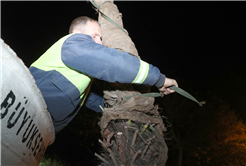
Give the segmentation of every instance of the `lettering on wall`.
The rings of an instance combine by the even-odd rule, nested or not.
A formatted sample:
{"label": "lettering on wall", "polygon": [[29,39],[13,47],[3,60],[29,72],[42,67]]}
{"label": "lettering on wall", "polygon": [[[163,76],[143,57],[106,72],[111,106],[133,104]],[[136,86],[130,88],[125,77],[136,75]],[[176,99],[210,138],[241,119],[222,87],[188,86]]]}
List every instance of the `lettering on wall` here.
{"label": "lettering on wall", "polygon": [[[25,145],[26,148],[30,151],[29,155],[33,155],[39,164],[46,150],[46,147],[45,147],[43,138],[41,133],[33,120],[33,118],[30,114],[26,108],[29,103],[28,98],[24,97],[21,102],[20,100],[11,89],[8,94],[6,96],[2,101],[1,106],[1,120],[5,119],[5,121],[1,121],[2,130],[12,130],[15,128],[16,132],[15,136],[21,137],[20,142]],[[22,136],[18,134],[23,133]],[[24,156],[27,153],[23,153]]]}

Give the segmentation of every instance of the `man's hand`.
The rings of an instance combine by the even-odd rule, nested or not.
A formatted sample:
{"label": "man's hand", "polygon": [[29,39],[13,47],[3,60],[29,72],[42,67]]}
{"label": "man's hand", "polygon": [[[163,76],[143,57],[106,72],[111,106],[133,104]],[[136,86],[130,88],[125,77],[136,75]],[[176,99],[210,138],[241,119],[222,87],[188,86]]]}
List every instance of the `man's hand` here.
{"label": "man's hand", "polygon": [[165,94],[166,95],[171,94],[169,93],[174,93],[175,91],[170,89],[170,88],[167,87],[173,86],[177,86],[178,88],[178,85],[176,81],[176,80],[170,78],[166,78],[164,83],[162,87],[159,88],[159,90],[160,92]]}

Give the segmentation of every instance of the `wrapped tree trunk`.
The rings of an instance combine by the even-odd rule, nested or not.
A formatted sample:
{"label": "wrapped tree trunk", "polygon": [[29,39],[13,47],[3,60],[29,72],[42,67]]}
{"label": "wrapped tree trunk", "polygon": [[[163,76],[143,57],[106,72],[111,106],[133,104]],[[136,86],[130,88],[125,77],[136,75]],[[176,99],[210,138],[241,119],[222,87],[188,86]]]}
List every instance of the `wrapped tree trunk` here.
{"label": "wrapped tree trunk", "polygon": [[[104,165],[115,166],[121,165],[130,166],[164,166],[167,159],[167,147],[163,137],[163,133],[166,129],[160,116],[158,110],[158,106],[154,106],[154,97],[132,97],[127,101],[124,96],[131,96],[137,94],[149,92],[150,88],[143,85],[119,84],[105,83],[104,88],[105,109],[104,110],[103,115],[99,123],[103,139],[99,141],[102,145],[105,151],[100,155],[96,154],[99,159],[102,160]],[[111,48],[115,48],[121,51],[126,52],[140,59],[136,48],[130,37],[129,37],[127,32],[123,27],[122,16],[117,7],[112,1],[94,1],[99,7],[99,15],[98,20],[101,26],[102,32],[102,39],[103,45]],[[102,13],[104,14],[116,22],[123,29],[121,29],[102,17]]]}

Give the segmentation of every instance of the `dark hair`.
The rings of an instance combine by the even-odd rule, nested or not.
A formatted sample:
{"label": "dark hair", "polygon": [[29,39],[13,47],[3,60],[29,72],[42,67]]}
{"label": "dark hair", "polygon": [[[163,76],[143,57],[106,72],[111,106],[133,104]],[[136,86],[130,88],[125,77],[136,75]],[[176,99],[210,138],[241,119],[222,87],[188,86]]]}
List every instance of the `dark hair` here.
{"label": "dark hair", "polygon": [[98,21],[95,20],[86,16],[81,16],[73,20],[71,24],[70,23],[69,34],[73,33],[73,30],[76,28],[80,30],[82,32],[84,28],[84,27],[87,23],[88,21],[95,22],[99,24]]}

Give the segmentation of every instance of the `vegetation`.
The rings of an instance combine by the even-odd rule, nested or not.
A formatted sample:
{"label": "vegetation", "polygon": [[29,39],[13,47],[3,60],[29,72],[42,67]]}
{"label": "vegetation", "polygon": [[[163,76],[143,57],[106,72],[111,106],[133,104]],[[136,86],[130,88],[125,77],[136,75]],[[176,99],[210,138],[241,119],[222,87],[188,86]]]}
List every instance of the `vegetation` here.
{"label": "vegetation", "polygon": [[52,157],[48,157],[48,155],[45,155],[42,159],[41,164],[40,162],[39,166],[69,166],[70,164],[68,161],[64,160],[63,160],[60,158],[55,154],[56,155],[50,156]]}
{"label": "vegetation", "polygon": [[[235,111],[230,110],[229,106],[221,99],[213,95],[208,95],[206,103],[203,107],[198,107],[193,103],[182,97],[179,95],[176,94],[162,98],[160,103],[163,110],[162,114],[167,117],[167,123],[170,127],[166,135],[166,141],[169,148],[169,159],[166,166],[209,166],[213,165],[220,166],[242,166],[246,165],[246,123],[241,119],[239,119]],[[192,94],[197,94],[193,92]]]}
{"label": "vegetation", "polygon": [[207,147],[198,147],[198,151],[195,153],[198,162],[201,166],[204,162],[205,163],[224,166],[242,166],[246,165],[246,124],[242,120],[238,118],[234,111],[228,110],[228,107],[222,107],[220,111],[217,114],[215,122],[208,129],[208,133],[206,142],[209,142]]}

